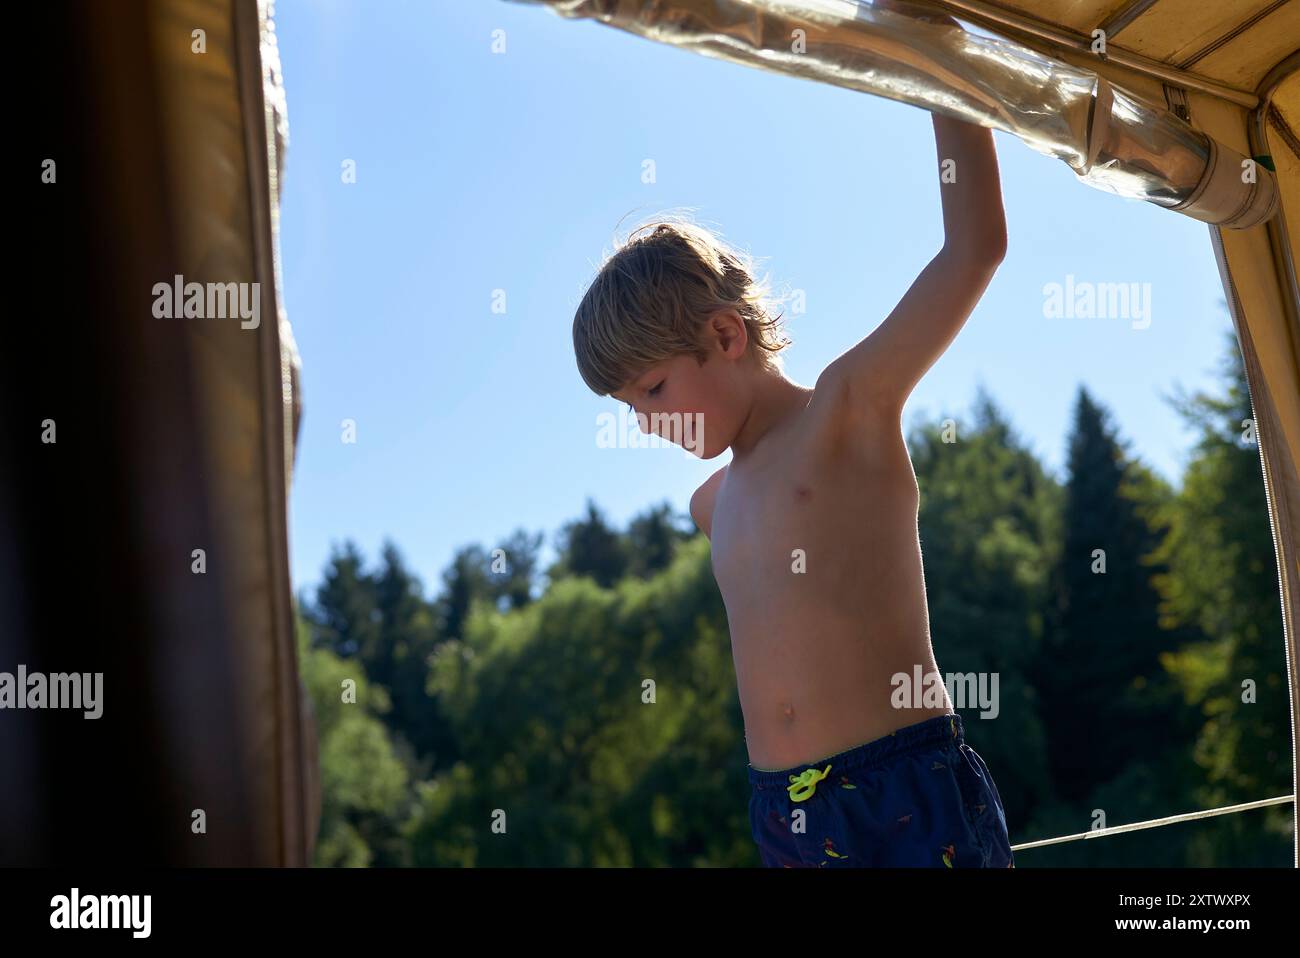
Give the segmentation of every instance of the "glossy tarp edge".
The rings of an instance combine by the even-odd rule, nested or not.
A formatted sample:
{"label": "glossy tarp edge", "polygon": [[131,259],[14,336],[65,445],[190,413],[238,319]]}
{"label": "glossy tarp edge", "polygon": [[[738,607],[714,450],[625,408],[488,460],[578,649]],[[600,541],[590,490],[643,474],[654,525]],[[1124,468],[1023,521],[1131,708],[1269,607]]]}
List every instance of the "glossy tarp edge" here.
{"label": "glossy tarp edge", "polygon": [[1248,158],[1190,126],[1170,111],[1151,104],[1093,71],[1046,55],[1018,43],[876,9],[861,0],[662,0],[651,5],[633,0],[515,0],[542,5],[564,18],[589,19],[662,43],[744,65],[877,95],[1013,134],[1035,150],[1064,161],[1085,184],[1126,197],[1144,200],[1204,221],[1236,229],[1261,223],[1275,212],[1277,200],[1272,174],[1260,165],[1243,174]]}

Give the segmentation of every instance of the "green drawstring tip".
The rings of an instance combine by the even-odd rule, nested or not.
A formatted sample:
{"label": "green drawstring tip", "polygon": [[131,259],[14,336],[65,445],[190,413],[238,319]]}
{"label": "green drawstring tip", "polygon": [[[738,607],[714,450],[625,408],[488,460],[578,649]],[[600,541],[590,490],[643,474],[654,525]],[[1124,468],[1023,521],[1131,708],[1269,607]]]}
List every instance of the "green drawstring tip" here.
{"label": "green drawstring tip", "polygon": [[828,765],[823,771],[819,772],[814,768],[807,769],[798,776],[793,775],[789,776],[791,783],[787,788],[792,801],[803,801],[811,797],[815,791],[816,783],[826,778],[832,766]]}
{"label": "green drawstring tip", "polygon": [[1252,157],[1253,160],[1263,166],[1271,172],[1277,173],[1276,172],[1275,164],[1271,155],[1265,154]]}

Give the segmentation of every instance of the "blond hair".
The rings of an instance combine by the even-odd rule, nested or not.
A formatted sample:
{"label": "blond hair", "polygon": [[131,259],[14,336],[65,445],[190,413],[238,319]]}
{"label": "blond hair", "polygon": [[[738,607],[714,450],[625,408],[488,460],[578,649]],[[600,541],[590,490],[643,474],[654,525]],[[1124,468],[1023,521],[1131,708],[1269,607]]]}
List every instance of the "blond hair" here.
{"label": "blond hair", "polygon": [[717,234],[682,217],[660,215],[634,229],[603,263],[577,308],[573,326],[574,347],[579,372],[588,386],[600,396],[614,392],[657,363],[680,354],[694,354],[702,364],[706,355],[701,332],[710,315],[720,308],[733,308],[747,328],[749,353],[766,369],[780,368],[774,356],[791,342],[780,333],[781,314],[771,315],[777,299],[771,296],[768,281],[755,279],[753,260],[724,242]]}

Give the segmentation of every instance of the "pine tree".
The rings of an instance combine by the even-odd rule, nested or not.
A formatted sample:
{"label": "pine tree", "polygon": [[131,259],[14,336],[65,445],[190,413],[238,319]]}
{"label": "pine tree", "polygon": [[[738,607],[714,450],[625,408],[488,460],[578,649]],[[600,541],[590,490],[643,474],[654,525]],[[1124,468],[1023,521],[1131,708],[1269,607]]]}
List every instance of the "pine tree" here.
{"label": "pine tree", "polygon": [[609,588],[626,574],[629,563],[626,545],[621,536],[609,526],[590,498],[587,502],[587,513],[583,518],[567,524],[560,534],[560,557],[547,574],[553,579],[567,576],[592,578],[599,586]]}
{"label": "pine tree", "polygon": [[520,528],[499,544],[492,555],[488,577],[492,595],[498,606],[504,609],[520,609],[534,600],[533,592],[536,585],[538,558],[543,540],[542,533],[530,534]]}
{"label": "pine tree", "polygon": [[1159,597],[1152,582],[1151,556],[1161,539],[1144,516],[1151,502],[1169,494],[1148,470],[1131,460],[1105,410],[1080,387],[1069,444],[1062,547],[1054,575],[1054,604],[1042,666],[1035,673],[1042,690],[1054,790],[1060,799],[1077,801],[1136,762],[1147,760],[1180,741],[1175,704],[1159,682],[1163,675],[1160,654],[1179,645],[1180,638],[1159,628]]}
{"label": "pine tree", "polygon": [[389,690],[394,708],[385,718],[389,728],[415,753],[407,758],[412,765],[419,765],[418,757],[429,757],[439,743],[437,706],[426,691],[430,659],[438,644],[434,610],[424,597],[421,583],[407,568],[399,551],[393,543],[385,542],[381,556],[381,566],[374,580],[377,605],[380,615],[380,637],[376,645],[376,658],[366,664],[368,677]]}
{"label": "pine tree", "polygon": [[364,569],[364,560],[355,544],[349,541],[341,548],[333,548],[322,581],[317,590],[315,602],[306,611],[313,628],[314,645],[326,647],[341,657],[365,656],[372,654],[378,639],[380,613],[377,608],[373,580]]}
{"label": "pine tree", "polygon": [[458,549],[451,564],[443,573],[443,591],[438,600],[439,622],[439,631],[442,638],[455,639],[461,636],[472,605],[477,600],[494,600],[493,587],[489,577],[490,558],[482,546],[476,544]]}
{"label": "pine tree", "polygon": [[668,567],[675,555],[678,544],[690,538],[690,534],[681,529],[669,504],[665,502],[647,510],[634,518],[629,525],[626,536],[629,559],[627,574],[641,578],[647,578]]}

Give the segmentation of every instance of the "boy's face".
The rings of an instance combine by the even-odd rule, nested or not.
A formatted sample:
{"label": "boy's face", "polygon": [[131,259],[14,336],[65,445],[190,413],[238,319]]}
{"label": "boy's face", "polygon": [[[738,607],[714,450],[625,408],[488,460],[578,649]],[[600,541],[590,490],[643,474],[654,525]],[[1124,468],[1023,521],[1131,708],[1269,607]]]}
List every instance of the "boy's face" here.
{"label": "boy's face", "polygon": [[643,434],[654,434],[681,446],[702,459],[712,459],[727,449],[742,425],[746,414],[739,358],[744,354],[746,339],[744,324],[735,313],[717,315],[707,331],[702,345],[708,356],[702,364],[695,355],[682,354],[667,359],[649,368],[611,396],[632,406]]}

